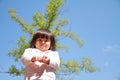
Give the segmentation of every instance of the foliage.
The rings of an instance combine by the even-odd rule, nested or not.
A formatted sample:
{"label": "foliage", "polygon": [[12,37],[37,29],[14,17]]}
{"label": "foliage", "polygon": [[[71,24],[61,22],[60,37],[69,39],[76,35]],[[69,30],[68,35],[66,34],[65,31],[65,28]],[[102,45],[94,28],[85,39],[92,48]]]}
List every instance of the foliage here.
{"label": "foliage", "polygon": [[[57,49],[68,49],[68,46],[64,44],[63,44],[58,40],[61,39],[69,38],[72,39],[77,44],[81,47],[83,44],[83,40],[80,39],[80,37],[78,37],[78,35],[71,31],[64,29],[65,25],[68,25],[68,19],[63,19],[59,17],[60,10],[63,6],[65,2],[65,0],[50,0],[46,7],[46,12],[47,13],[43,14],[39,12],[37,12],[33,15],[32,20],[34,21],[30,24],[26,23],[28,22],[22,19],[22,18],[18,16],[15,10],[11,8],[9,11],[11,18],[18,23],[21,27],[22,31],[28,34],[29,35],[23,36],[21,36],[18,41],[18,46],[19,47],[15,48],[8,53],[9,56],[13,56],[15,61],[18,61],[23,53],[25,49],[29,47],[30,38],[31,38],[36,30],[40,28],[48,29],[52,31],[52,32],[55,36],[57,43]],[[79,62],[75,60],[69,60],[65,62],[61,60],[62,63],[59,70],[55,73],[57,74],[62,73],[66,74],[73,73],[77,73],[77,74],[81,71],[86,70],[84,71],[92,72],[96,71],[96,69],[93,64],[91,59],[89,58],[83,58],[81,62]],[[21,70],[17,69],[16,67],[12,65],[9,69],[9,73],[11,74],[20,75],[24,73],[24,68],[21,68]],[[62,80],[62,78],[60,79]]]}

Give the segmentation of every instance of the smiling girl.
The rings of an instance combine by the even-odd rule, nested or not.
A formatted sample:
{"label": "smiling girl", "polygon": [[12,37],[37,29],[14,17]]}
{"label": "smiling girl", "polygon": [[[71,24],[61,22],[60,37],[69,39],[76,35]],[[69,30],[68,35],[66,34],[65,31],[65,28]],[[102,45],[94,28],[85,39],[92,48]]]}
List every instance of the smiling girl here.
{"label": "smiling girl", "polygon": [[55,73],[54,73],[57,68],[58,68],[60,64],[60,60],[58,52],[56,50],[55,40],[54,36],[49,30],[43,29],[39,29],[33,36],[33,37],[30,44],[30,48],[26,49],[23,54],[21,58],[22,62],[25,66],[25,76],[24,80],[55,80]]}

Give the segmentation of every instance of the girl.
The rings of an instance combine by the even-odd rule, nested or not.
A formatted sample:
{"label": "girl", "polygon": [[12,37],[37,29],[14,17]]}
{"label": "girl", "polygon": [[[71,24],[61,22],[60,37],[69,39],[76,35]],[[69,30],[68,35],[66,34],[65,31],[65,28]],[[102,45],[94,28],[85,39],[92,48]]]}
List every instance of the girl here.
{"label": "girl", "polygon": [[60,59],[57,51],[55,51],[56,47],[55,44],[55,40],[53,35],[49,30],[43,29],[38,30],[35,34],[34,34],[32,39],[30,45],[31,48],[26,49],[21,58],[22,61],[25,66],[25,76],[24,80],[55,80],[55,75],[54,71],[59,67],[60,63]]}

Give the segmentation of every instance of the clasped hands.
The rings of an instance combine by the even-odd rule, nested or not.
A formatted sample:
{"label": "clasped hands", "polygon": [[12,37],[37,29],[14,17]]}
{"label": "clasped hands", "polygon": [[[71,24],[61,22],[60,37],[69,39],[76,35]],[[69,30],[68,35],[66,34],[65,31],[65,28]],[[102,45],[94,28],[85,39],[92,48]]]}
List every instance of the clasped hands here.
{"label": "clasped hands", "polygon": [[33,56],[31,60],[32,62],[39,61],[37,62],[42,62],[46,64],[49,64],[50,60],[51,59],[46,56],[41,56],[43,57],[39,56]]}

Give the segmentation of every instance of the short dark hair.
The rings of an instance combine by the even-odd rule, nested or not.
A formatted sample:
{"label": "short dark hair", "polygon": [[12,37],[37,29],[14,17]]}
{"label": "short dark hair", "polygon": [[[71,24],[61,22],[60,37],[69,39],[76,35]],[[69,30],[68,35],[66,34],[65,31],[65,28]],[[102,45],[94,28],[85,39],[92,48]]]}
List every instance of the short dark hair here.
{"label": "short dark hair", "polygon": [[36,30],[38,31],[34,34],[32,39],[30,43],[30,47],[32,48],[36,48],[35,45],[35,41],[39,38],[43,38],[50,39],[51,43],[49,50],[51,50],[55,51],[56,49],[56,44],[54,36],[50,30],[44,29],[38,29],[40,30]]}

